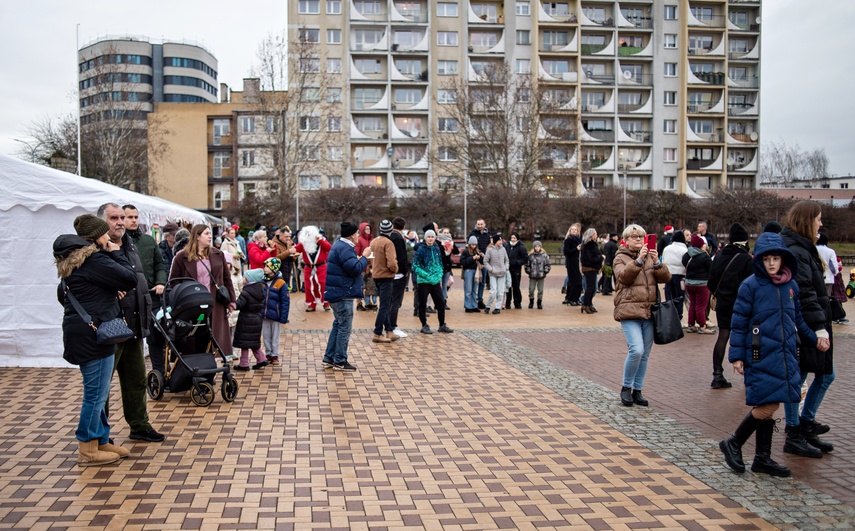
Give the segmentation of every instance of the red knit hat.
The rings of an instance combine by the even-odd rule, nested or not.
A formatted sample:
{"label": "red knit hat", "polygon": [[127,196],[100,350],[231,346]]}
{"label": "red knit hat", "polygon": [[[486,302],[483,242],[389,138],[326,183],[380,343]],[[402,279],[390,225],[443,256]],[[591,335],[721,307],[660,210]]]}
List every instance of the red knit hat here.
{"label": "red knit hat", "polygon": [[691,243],[692,247],[699,248],[700,248],[707,244],[707,241],[701,236],[697,234],[694,234],[691,239]]}

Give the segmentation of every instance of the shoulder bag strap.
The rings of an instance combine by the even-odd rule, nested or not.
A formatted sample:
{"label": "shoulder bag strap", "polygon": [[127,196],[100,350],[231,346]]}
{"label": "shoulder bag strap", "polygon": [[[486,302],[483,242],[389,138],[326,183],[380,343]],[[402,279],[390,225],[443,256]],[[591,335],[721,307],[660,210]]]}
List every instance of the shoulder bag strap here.
{"label": "shoulder bag strap", "polygon": [[715,290],[711,292],[714,297],[716,294],[725,274],[730,267],[733,263],[734,262],[737,255],[734,255],[733,257],[723,271]]}
{"label": "shoulder bag strap", "polygon": [[95,327],[91,317],[80,304],[70,291],[70,289],[66,283],[64,279],[61,283],[64,293],[80,316],[90,327],[97,331],[97,328]]}
{"label": "shoulder bag strap", "polygon": [[[200,258],[199,262],[203,265],[208,272],[212,283],[213,283],[216,289],[220,289],[220,285],[217,283],[215,278],[214,278],[210,268],[206,265],[202,259]],[[210,259],[210,254],[209,256],[209,261]]]}

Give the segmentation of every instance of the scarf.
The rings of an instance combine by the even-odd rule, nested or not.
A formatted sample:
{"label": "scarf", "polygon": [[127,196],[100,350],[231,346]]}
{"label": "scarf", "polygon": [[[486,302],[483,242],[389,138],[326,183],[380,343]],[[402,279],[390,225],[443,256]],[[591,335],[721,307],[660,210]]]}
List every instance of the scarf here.
{"label": "scarf", "polygon": [[779,285],[784,284],[788,282],[792,279],[792,272],[786,266],[782,266],[778,274],[774,275],[769,275],[771,280],[775,285]]}

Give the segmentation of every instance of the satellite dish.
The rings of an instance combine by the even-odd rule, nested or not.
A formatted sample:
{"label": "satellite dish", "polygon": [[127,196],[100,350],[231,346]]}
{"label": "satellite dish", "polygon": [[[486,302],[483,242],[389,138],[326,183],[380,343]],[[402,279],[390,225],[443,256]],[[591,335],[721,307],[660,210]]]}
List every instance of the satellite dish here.
{"label": "satellite dish", "polygon": [[629,70],[625,70],[624,72],[623,70],[623,77],[628,80],[633,78],[633,72]]}
{"label": "satellite dish", "polygon": [[588,78],[592,78],[593,74],[593,71],[589,70],[585,72],[585,73]]}
{"label": "satellite dish", "polygon": [[749,137],[751,140],[752,141],[756,142],[759,138],[759,137],[758,133],[754,132],[750,133]]}
{"label": "satellite dish", "polygon": [[761,17],[757,16],[755,20],[756,24],[761,24]]}

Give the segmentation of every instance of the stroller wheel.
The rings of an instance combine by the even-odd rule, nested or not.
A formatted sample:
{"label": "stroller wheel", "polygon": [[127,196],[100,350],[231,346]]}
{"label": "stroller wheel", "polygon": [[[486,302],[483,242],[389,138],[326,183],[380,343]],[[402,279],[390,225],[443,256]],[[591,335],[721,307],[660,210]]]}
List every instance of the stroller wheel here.
{"label": "stroller wheel", "polygon": [[208,407],[213,401],[215,396],[213,388],[209,382],[198,382],[198,390],[196,385],[190,388],[190,393],[191,399],[197,406]]}
{"label": "stroller wheel", "polygon": [[146,382],[147,384],[147,391],[150,398],[154,400],[159,400],[163,396],[165,384],[164,378],[162,374],[159,370],[153,370],[148,373]]}
{"label": "stroller wheel", "polygon": [[229,375],[223,379],[221,386],[221,393],[224,401],[231,403],[236,399],[238,393],[239,387],[237,380],[233,376]]}

